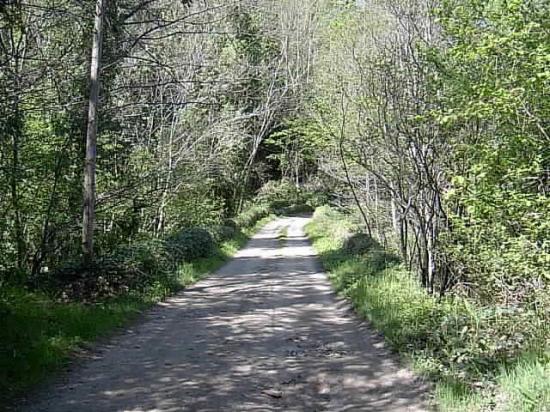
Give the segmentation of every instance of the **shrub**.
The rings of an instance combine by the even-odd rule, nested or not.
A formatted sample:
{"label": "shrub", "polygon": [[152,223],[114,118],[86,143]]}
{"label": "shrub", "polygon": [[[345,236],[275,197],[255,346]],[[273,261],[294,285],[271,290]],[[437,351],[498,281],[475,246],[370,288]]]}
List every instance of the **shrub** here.
{"label": "shrub", "polygon": [[202,225],[210,225],[219,224],[222,219],[223,212],[225,208],[225,203],[223,199],[213,193],[212,184],[212,180],[206,179],[197,184],[183,185],[173,200],[167,208],[167,222],[173,222],[173,226],[169,226],[169,230],[185,227],[194,227]]}
{"label": "shrub", "polygon": [[314,210],[319,207],[325,205],[329,202],[329,196],[327,193],[318,191],[313,191],[315,192],[306,192],[306,196],[305,203],[306,204],[312,209],[310,210]]}
{"label": "shrub", "polygon": [[288,206],[275,211],[276,213],[285,215],[289,215],[305,213],[309,213],[313,212],[314,209],[310,206],[306,204],[295,204]]}
{"label": "shrub", "polygon": [[218,244],[235,236],[237,230],[236,225],[231,226],[223,225],[216,225],[206,228],[212,237],[214,241]]}
{"label": "shrub", "polygon": [[176,263],[180,263],[186,261],[188,262],[198,258],[210,256],[214,250],[214,241],[212,236],[206,229],[194,227],[196,228],[187,228],[175,233],[166,240],[166,248]]}
{"label": "shrub", "polygon": [[317,207],[327,203],[328,201],[328,195],[323,191],[321,187],[309,185],[305,186],[296,186],[296,184],[288,180],[283,179],[279,181],[268,181],[259,191],[257,197],[258,202],[266,205],[273,210],[283,214],[311,212]]}
{"label": "shrub", "polygon": [[236,232],[238,228],[238,226],[234,219],[230,218],[228,218],[223,220],[222,225],[225,226],[233,228]]}
{"label": "shrub", "polygon": [[356,233],[351,235],[344,241],[343,248],[346,253],[353,255],[361,255],[366,253],[374,249],[382,249],[381,245],[374,239],[370,236],[365,233]]}
{"label": "shrub", "polygon": [[52,295],[62,300],[71,301],[81,301],[85,302],[102,300],[132,292],[142,293],[148,290],[151,284],[162,278],[167,285],[175,281],[170,279],[175,268],[175,263],[167,252],[164,242],[160,240],[147,240],[119,248],[109,255],[100,256],[97,260],[90,264],[84,264],[80,262],[70,262],[51,273],[42,275],[33,281]]}
{"label": "shrub", "polygon": [[273,209],[277,209],[292,205],[293,204],[300,203],[300,189],[296,187],[296,185],[287,180],[282,180],[278,181],[269,181],[258,191],[257,200],[260,203],[266,204]]}
{"label": "shrub", "polygon": [[174,263],[166,249],[164,241],[157,239],[153,239],[134,243],[118,248],[112,255],[112,259],[116,260],[120,265],[128,266],[137,265],[143,272],[156,273],[174,269]]}
{"label": "shrub", "polygon": [[[69,301],[96,301],[131,293],[135,293],[162,297],[177,287],[176,270],[178,264],[209,256],[214,252],[214,237],[208,230],[200,228],[187,228],[176,233],[165,240],[154,239],[135,243],[117,249],[108,255],[101,256],[91,264],[85,265],[80,262],[68,263],[52,273],[40,276],[35,282],[55,297]],[[221,242],[234,234],[233,227],[219,226],[212,230]]]}
{"label": "shrub", "polygon": [[136,287],[140,281],[147,282],[143,277],[149,275],[140,269],[138,265],[133,262],[126,266],[112,257],[100,258],[91,264],[86,265],[79,263],[68,263],[54,272],[46,279],[41,279],[41,286],[47,290],[53,296],[64,301],[75,301],[88,302],[101,300],[125,294]]}
{"label": "shrub", "polygon": [[236,225],[243,228],[247,228],[251,227],[256,224],[256,222],[265,217],[269,215],[271,211],[268,205],[264,204],[257,204],[250,207],[237,216],[235,220]]}

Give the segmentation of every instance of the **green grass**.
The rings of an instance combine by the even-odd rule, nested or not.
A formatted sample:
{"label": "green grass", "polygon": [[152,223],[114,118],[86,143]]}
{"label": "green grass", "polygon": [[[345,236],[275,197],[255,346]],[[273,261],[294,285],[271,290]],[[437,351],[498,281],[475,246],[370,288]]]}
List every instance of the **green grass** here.
{"label": "green grass", "polygon": [[136,298],[119,299],[102,304],[86,305],[73,303],[61,304],[55,302],[45,295],[16,288],[2,290],[2,326],[0,330],[0,405],[23,390],[43,379],[47,374],[65,364],[69,355],[75,351],[85,343],[90,342],[132,319],[149,303]]}
{"label": "green grass", "polygon": [[544,406],[548,412],[550,409],[550,364],[548,361],[544,362],[532,354],[525,354],[517,363],[513,368],[504,369],[498,377],[498,384],[504,397],[506,397],[510,412],[519,410],[536,411],[540,406]]}
{"label": "green grass", "polygon": [[234,238],[222,243],[213,256],[182,264],[178,270],[176,283],[154,285],[145,295],[118,298],[97,304],[63,303],[57,302],[44,294],[29,291],[19,287],[0,288],[0,409],[14,398],[38,383],[67,363],[80,349],[109,334],[133,320],[144,310],[162,298],[197,281],[221,266],[243,246],[256,231],[273,217],[269,216],[260,220],[252,227],[239,232]]}
{"label": "green grass", "polygon": [[546,361],[534,352],[526,352],[516,360],[515,364],[508,366],[502,366],[495,376],[491,389],[485,389],[473,390],[465,385],[443,380],[437,383],[435,395],[442,411],[484,411],[495,410],[505,412],[545,412],[550,411],[550,363],[546,357]]}
{"label": "green grass", "polygon": [[489,411],[530,412],[549,411],[550,399],[550,357],[548,353],[548,325],[543,316],[526,310],[514,311],[496,307],[485,307],[459,297],[439,299],[427,295],[418,282],[393,256],[376,247],[358,256],[345,250],[344,237],[351,226],[345,216],[326,208],[321,208],[316,213],[307,230],[336,290],[348,298],[358,313],[367,318],[391,346],[411,367],[434,383],[434,401],[440,411]]}

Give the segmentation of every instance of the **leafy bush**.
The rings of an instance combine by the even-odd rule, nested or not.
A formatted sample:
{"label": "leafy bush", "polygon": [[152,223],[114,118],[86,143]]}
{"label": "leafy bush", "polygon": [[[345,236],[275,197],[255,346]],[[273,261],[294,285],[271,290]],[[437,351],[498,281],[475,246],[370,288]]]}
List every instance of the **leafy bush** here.
{"label": "leafy bush", "polygon": [[257,195],[257,202],[265,204],[274,209],[277,209],[299,203],[300,197],[300,190],[296,186],[296,185],[287,180],[281,180],[279,181],[269,181],[260,189]]}
{"label": "leafy bush", "polygon": [[169,237],[166,241],[166,248],[174,260],[176,262],[180,263],[186,261],[188,262],[198,258],[210,256],[214,250],[214,241],[211,234],[206,229],[194,227],[196,228],[187,228],[180,231]]}
{"label": "leafy bush", "polygon": [[364,233],[356,233],[351,235],[344,241],[343,248],[347,253],[354,255],[361,255],[370,251],[373,249],[381,249],[381,245],[374,239],[370,236]]}
{"label": "leafy bush", "polygon": [[135,265],[145,272],[152,273],[158,273],[173,269],[175,264],[166,249],[165,242],[158,239],[148,240],[117,248],[112,255],[112,259],[125,266],[130,266]]}
{"label": "leafy bush", "polygon": [[167,209],[167,221],[173,224],[168,226],[168,230],[184,227],[194,227],[204,225],[211,225],[220,224],[225,207],[225,203],[223,199],[213,194],[212,181],[207,179],[200,181],[200,184],[185,185],[181,187],[177,195],[169,205]]}
{"label": "leafy bush", "polygon": [[329,196],[327,192],[323,191],[307,191],[305,197],[305,204],[309,206],[312,211],[321,206],[326,205],[329,201]]}
{"label": "leafy bush", "polygon": [[334,193],[331,187],[332,184],[317,177],[310,180],[301,187],[302,202],[306,204],[314,210],[319,207],[326,205],[330,202],[331,194]]}
{"label": "leafy bush", "polygon": [[239,228],[237,224],[234,219],[229,218],[222,220],[222,225],[225,226],[233,228],[236,232],[238,228]]}
{"label": "leafy bush", "polygon": [[[187,228],[176,233],[165,240],[154,239],[135,243],[117,249],[108,255],[101,256],[91,264],[85,265],[80,262],[66,264],[50,274],[40,276],[35,282],[52,295],[63,300],[88,302],[99,301],[126,294],[138,294],[153,295],[161,299],[177,288],[177,267],[182,263],[213,255],[215,248],[214,237],[208,230],[201,228]],[[211,231],[216,233],[217,241],[221,242],[233,236],[235,232],[233,228],[225,226],[211,227]]]}
{"label": "leafy bush", "polygon": [[267,205],[270,209],[279,213],[284,214],[311,212],[317,207],[327,203],[328,201],[328,195],[317,186],[299,186],[288,180],[284,179],[279,181],[269,181],[259,190],[256,200],[258,203]]}
{"label": "leafy bush", "polygon": [[166,284],[176,282],[170,279],[171,274],[175,268],[175,263],[167,251],[164,242],[159,240],[148,240],[121,247],[109,255],[101,256],[94,262],[86,265],[80,262],[69,262],[51,273],[42,275],[38,278],[33,280],[52,295],[63,300],[88,302],[101,300],[129,293],[144,293],[156,279],[162,278]]}
{"label": "leafy bush", "polygon": [[41,286],[54,296],[65,301],[75,301],[88,302],[101,300],[127,293],[136,286],[139,281],[148,282],[144,277],[150,275],[140,270],[139,265],[134,262],[126,266],[121,262],[111,257],[99,259],[91,264],[85,265],[78,263],[69,263],[55,271],[47,279],[41,278]]}
{"label": "leafy bush", "polygon": [[235,236],[237,230],[236,225],[229,226],[227,225],[216,225],[212,226],[209,226],[207,229],[214,241],[218,244]]}
{"label": "leafy bush", "polygon": [[288,215],[292,215],[304,213],[309,213],[313,212],[313,208],[307,204],[295,204],[288,206],[274,211],[278,213],[279,214]]}
{"label": "leafy bush", "polygon": [[254,225],[261,219],[268,216],[271,212],[269,206],[265,204],[255,204],[247,209],[237,216],[234,220],[236,225],[243,228],[248,228]]}

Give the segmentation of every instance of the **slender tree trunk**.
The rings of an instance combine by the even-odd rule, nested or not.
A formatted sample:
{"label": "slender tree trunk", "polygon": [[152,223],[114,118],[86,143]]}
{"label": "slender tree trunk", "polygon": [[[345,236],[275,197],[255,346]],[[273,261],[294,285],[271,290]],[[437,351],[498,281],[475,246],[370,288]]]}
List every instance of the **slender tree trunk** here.
{"label": "slender tree trunk", "polygon": [[391,208],[392,224],[394,232],[396,238],[400,239],[400,227],[397,213],[397,209],[396,205],[395,196],[392,190],[390,201]]}
{"label": "slender tree trunk", "polygon": [[403,216],[405,215],[403,214],[402,213],[399,222],[399,234],[401,254],[403,257],[404,261],[408,261],[409,254],[408,249],[408,225],[407,221]]}
{"label": "slender tree trunk", "polygon": [[165,209],[167,205],[169,192],[172,184],[173,167],[173,140],[176,126],[175,124],[176,122],[175,117],[172,121],[172,123],[169,134],[168,149],[168,157],[167,164],[168,170],[161,197],[161,202],[159,208],[158,214],[158,218],[156,230],[157,236],[161,234],[164,230],[165,226],[165,217],[166,213]]}
{"label": "slender tree trunk", "polygon": [[67,141],[61,148],[61,149],[57,155],[54,173],[54,179],[48,204],[44,218],[40,244],[34,256],[31,273],[35,275],[39,273],[46,252],[48,239],[50,236],[50,221],[57,198],[57,190],[61,176],[64,153],[68,145]]}
{"label": "slender tree trunk", "polygon": [[349,187],[357,207],[360,213],[367,230],[368,235],[372,238],[372,229],[366,214],[361,204],[351,179],[349,171],[345,157],[344,146],[345,133],[346,119],[346,106],[344,102],[344,93],[342,89],[341,98],[341,108],[342,118],[340,126],[339,135],[338,145],[340,160],[342,164],[347,183]]}
{"label": "slender tree trunk", "polygon": [[[19,186],[20,180],[20,141],[23,131],[23,123],[20,105],[20,97],[17,95],[14,102],[14,109],[13,118],[9,122],[12,135],[12,165],[11,188],[12,204],[14,211],[14,221],[15,237],[17,249],[17,268],[22,271],[26,257],[26,246],[24,236],[24,229],[21,215]],[[21,41],[19,45],[12,48],[17,51],[14,63],[14,79],[17,90],[22,90],[21,79],[21,74],[23,71],[24,57],[26,53],[26,41]],[[22,7],[19,3],[18,7]],[[21,57],[18,56],[21,52]]]}
{"label": "slender tree trunk", "polygon": [[86,143],[86,156],[84,172],[83,215],[82,234],[83,256],[85,262],[88,263],[92,261],[94,257],[93,240],[93,235],[95,223],[95,214],[96,186],[95,182],[96,164],[97,142],[97,115],[99,99],[99,81],[101,61],[101,52],[103,29],[103,17],[107,0],[97,0],[94,26],[92,50],[90,76],[90,91],[87,128]]}
{"label": "slender tree trunk", "polygon": [[434,251],[435,247],[434,242],[433,223],[430,223],[428,227],[427,234],[427,254],[428,258],[427,271],[427,289],[429,294],[433,294],[434,290],[435,265],[435,260]]}
{"label": "slender tree trunk", "polygon": [[21,215],[19,200],[19,171],[20,167],[19,162],[20,158],[19,147],[19,142],[21,130],[19,126],[19,113],[17,113],[14,120],[18,125],[12,128],[12,155],[11,188],[12,205],[14,212],[14,219],[15,237],[17,248],[17,268],[22,270],[24,262],[25,250],[24,236]]}

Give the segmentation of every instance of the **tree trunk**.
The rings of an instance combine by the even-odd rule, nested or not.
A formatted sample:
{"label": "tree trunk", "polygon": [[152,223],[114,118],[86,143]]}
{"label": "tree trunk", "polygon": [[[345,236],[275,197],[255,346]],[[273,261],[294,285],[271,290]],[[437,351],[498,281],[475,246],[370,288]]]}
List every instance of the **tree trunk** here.
{"label": "tree trunk", "polygon": [[25,246],[24,237],[19,200],[19,175],[20,163],[19,142],[21,130],[18,109],[18,105],[17,103],[16,114],[12,122],[18,124],[12,128],[12,158],[11,183],[11,189],[12,205],[14,212],[14,221],[15,237],[17,248],[17,267],[20,271],[23,267],[25,258]]}
{"label": "tree trunk", "polygon": [[357,207],[360,213],[367,230],[368,235],[372,238],[372,229],[366,214],[361,204],[351,179],[349,171],[345,157],[344,146],[345,133],[346,119],[346,106],[344,103],[344,94],[342,90],[341,97],[341,108],[342,118],[340,126],[338,145],[340,160],[342,164],[347,184],[351,192]]}
{"label": "tree trunk", "polygon": [[95,183],[97,143],[97,115],[99,99],[99,81],[101,61],[101,53],[103,25],[103,17],[107,0],[97,0],[94,26],[90,75],[90,90],[88,116],[86,143],[86,156],[84,172],[83,213],[82,236],[83,254],[84,262],[88,263],[92,261],[94,257],[93,240],[93,235],[95,223],[95,209],[96,187]]}

